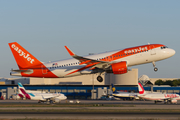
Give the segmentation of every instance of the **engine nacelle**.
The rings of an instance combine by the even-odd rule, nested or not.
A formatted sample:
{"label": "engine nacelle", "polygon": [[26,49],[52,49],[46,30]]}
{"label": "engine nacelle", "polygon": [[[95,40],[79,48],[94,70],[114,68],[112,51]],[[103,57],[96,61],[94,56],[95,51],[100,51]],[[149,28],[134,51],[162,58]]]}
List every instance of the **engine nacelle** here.
{"label": "engine nacelle", "polygon": [[59,103],[60,101],[60,99],[56,98],[55,98],[53,102],[55,103]]}
{"label": "engine nacelle", "polygon": [[177,101],[176,99],[172,99],[171,102],[172,103],[174,104],[178,102]]}
{"label": "engine nacelle", "polygon": [[115,63],[111,64],[112,70],[114,74],[122,74],[127,73],[127,62],[125,61],[121,61],[123,62]]}

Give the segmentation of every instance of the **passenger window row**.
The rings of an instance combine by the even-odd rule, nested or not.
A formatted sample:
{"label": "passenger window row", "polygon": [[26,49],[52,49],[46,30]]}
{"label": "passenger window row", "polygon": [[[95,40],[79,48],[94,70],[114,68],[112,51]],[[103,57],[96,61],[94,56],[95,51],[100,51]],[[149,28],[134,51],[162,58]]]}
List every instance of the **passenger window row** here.
{"label": "passenger window row", "polygon": [[[63,67],[68,66],[80,64],[80,62],[75,62],[77,63],[74,63],[63,65],[58,66],[54,67],[50,67],[50,69],[55,68]],[[136,52],[125,54],[118,55],[114,56],[114,58],[117,57],[119,57],[133,54],[140,53],[142,52],[140,51],[141,52]],[[97,59],[98,60],[103,60],[108,59],[113,57],[111,55],[110,57],[106,57]],[[141,51],[144,52],[148,52],[148,50],[144,50],[146,51]],[[168,47],[164,46],[163,45],[163,49],[165,47],[166,48]],[[162,50],[162,47],[161,48]]]}

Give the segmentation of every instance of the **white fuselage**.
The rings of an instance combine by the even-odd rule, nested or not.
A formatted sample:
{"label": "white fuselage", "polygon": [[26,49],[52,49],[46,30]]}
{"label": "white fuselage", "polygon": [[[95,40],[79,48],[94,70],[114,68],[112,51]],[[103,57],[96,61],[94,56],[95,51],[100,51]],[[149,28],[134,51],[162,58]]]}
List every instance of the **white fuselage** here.
{"label": "white fuselage", "polygon": [[168,93],[170,94],[162,93],[147,93],[149,94],[139,95],[139,97],[140,97],[147,100],[153,100],[160,101],[168,99],[173,99],[180,100],[180,98],[178,94],[174,94]]}
{"label": "white fuselage", "polygon": [[121,99],[125,98],[130,99],[128,98],[133,98],[138,99],[138,94],[140,93],[136,93],[122,92],[116,92],[118,93],[113,93],[112,95],[117,98],[123,98]]}
{"label": "white fuselage", "polygon": [[[116,62],[127,61],[127,65],[130,66],[138,65],[143,64],[149,63],[166,59],[174,55],[175,53],[175,51],[171,49],[167,48],[165,49],[161,49],[160,47],[147,51],[148,52],[143,52],[129,56],[116,60],[110,62]],[[88,68],[82,71],[78,72],[68,75],[66,75],[78,69],[82,68],[86,66],[85,64],[83,65],[79,65],[79,61],[73,58],[72,59],[57,61],[48,63],[44,63],[45,66],[52,72],[59,77],[65,77],[78,75],[82,74],[86,74],[91,73],[91,69],[90,71],[89,68]],[[98,60],[106,57],[118,52],[119,50],[118,51],[114,51],[105,53],[97,54],[96,55],[84,56],[87,58]],[[52,65],[55,63],[56,63],[56,65]]]}
{"label": "white fuselage", "polygon": [[46,101],[46,99],[52,98],[62,100],[68,99],[67,98],[64,94],[58,93],[28,93],[30,96],[31,100],[37,100]]}
{"label": "white fuselage", "polygon": [[[153,62],[154,67],[154,62],[166,59],[174,55],[175,51],[172,49],[166,47],[166,46],[159,44],[152,44],[128,48],[121,50],[116,50],[114,51],[97,54],[86,56],[81,57],[76,55],[66,47],[66,48],[69,53],[73,58],[71,59],[64,60],[45,63],[40,62],[17,43],[11,43],[9,44],[20,70],[15,70],[10,74],[14,76],[33,77],[55,78],[69,77],[78,75],[96,73],[104,71],[112,72],[112,70],[114,74],[123,74],[127,72],[127,67],[137,65],[149,63]],[[21,56],[22,54],[23,53],[30,56]],[[120,71],[123,69],[125,71]]]}

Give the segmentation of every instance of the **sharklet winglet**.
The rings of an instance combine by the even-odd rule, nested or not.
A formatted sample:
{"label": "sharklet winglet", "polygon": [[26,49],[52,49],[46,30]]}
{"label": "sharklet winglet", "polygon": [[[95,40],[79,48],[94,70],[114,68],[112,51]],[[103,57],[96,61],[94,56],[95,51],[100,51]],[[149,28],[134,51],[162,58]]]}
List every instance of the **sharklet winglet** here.
{"label": "sharklet winglet", "polygon": [[66,49],[71,56],[75,56],[75,55],[66,45],[65,47]]}

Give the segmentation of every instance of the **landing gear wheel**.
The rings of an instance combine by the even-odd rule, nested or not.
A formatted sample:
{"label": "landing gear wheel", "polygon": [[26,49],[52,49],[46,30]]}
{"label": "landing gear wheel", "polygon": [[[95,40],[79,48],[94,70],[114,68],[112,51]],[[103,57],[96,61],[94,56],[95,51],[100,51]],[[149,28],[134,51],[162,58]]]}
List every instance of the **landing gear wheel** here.
{"label": "landing gear wheel", "polygon": [[156,73],[158,70],[158,68],[155,67],[154,70]]}
{"label": "landing gear wheel", "polygon": [[97,79],[97,81],[102,82],[103,80],[104,79],[100,76],[98,76]]}
{"label": "landing gear wheel", "polygon": [[168,104],[168,100],[166,100],[165,99],[164,104]]}
{"label": "landing gear wheel", "polygon": [[46,102],[46,104],[50,104],[50,99],[47,99]]}
{"label": "landing gear wheel", "polygon": [[50,104],[54,103],[53,102],[53,100],[50,100]]}

